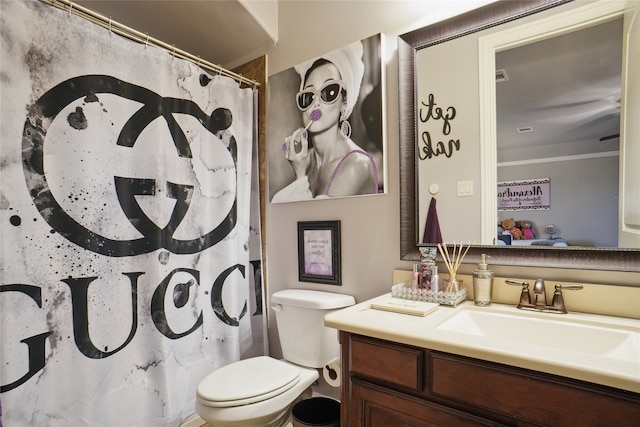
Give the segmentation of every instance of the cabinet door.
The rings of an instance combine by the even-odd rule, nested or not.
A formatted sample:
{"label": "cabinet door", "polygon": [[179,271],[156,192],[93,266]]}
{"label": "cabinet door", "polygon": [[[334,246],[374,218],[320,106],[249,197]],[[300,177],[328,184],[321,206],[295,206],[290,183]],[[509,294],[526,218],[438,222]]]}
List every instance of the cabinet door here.
{"label": "cabinet door", "polygon": [[598,426],[625,427],[640,427],[640,401],[637,394],[608,389],[559,377],[551,376],[448,354],[435,353],[431,355],[433,377],[431,386],[433,394],[453,402],[461,402],[471,407],[491,411],[532,423],[551,427]]}
{"label": "cabinet door", "polygon": [[351,386],[350,405],[348,409],[349,413],[350,427],[426,427],[431,426],[438,427],[494,426],[498,424],[439,405],[417,399],[413,397],[392,391],[354,379]]}

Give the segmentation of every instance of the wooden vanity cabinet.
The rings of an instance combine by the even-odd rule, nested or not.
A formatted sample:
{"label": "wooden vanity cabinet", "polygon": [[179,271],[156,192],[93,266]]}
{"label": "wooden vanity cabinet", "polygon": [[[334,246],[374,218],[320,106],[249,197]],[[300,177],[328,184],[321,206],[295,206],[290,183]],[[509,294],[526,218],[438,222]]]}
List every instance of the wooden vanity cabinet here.
{"label": "wooden vanity cabinet", "polygon": [[462,426],[595,426],[640,427],[640,394],[548,374],[362,336],[341,331],[343,375],[342,384],[341,425],[345,427],[368,426],[374,427],[429,426],[457,427]]}

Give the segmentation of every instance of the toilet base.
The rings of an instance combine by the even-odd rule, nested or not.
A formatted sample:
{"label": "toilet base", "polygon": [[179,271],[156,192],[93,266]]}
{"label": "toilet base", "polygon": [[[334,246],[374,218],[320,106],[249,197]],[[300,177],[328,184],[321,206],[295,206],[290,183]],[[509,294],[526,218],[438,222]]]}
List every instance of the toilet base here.
{"label": "toilet base", "polygon": [[[196,413],[190,416],[185,420],[183,422],[179,427],[213,427],[208,424]],[[285,423],[283,427],[293,427],[293,423],[292,416],[289,416]]]}
{"label": "toilet base", "polygon": [[[193,414],[184,421],[179,427],[214,427],[207,423],[197,414]],[[290,415],[282,426],[283,427],[293,427],[293,419]]]}
{"label": "toilet base", "polygon": [[196,413],[195,413],[191,415],[181,423],[179,427],[199,427],[208,426],[205,420],[204,420]]}
{"label": "toilet base", "polygon": [[[179,427],[213,427],[204,420],[196,413],[190,416],[181,423]],[[292,417],[290,415],[285,423],[283,427],[293,427]]]}

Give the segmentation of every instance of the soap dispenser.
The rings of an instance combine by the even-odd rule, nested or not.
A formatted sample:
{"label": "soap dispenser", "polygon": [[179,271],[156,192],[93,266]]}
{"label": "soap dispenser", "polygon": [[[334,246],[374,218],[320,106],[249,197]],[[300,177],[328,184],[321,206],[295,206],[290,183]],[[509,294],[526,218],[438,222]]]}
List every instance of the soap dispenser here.
{"label": "soap dispenser", "polygon": [[491,305],[491,297],[493,284],[494,272],[488,269],[488,266],[485,260],[490,257],[485,254],[481,254],[481,262],[476,270],[473,271],[473,280],[474,302],[476,306],[487,306]]}

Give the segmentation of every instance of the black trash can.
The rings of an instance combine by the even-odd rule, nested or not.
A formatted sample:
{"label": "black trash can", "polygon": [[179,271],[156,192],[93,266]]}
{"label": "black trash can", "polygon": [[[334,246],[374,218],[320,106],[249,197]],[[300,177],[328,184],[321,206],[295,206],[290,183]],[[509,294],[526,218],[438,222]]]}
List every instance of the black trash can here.
{"label": "black trash can", "polygon": [[292,410],[293,420],[293,426],[298,427],[307,426],[340,427],[340,402],[331,398],[319,397],[313,397],[301,401],[295,404]]}

